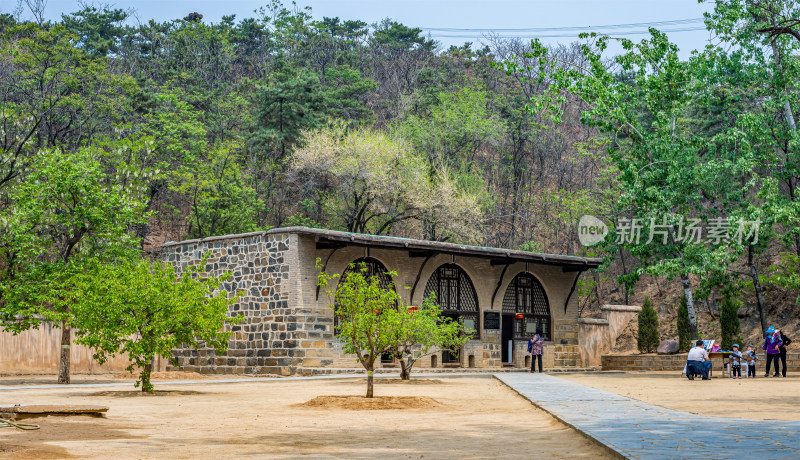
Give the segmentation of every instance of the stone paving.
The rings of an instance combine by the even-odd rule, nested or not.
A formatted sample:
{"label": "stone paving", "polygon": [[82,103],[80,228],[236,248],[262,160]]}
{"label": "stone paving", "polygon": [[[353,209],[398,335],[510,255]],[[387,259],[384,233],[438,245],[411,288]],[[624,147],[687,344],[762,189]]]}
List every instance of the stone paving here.
{"label": "stone paving", "polygon": [[623,457],[635,459],[718,458],[743,458],[800,459],[800,421],[756,420],[702,416],[655,406],[613,393],[589,387],[544,374],[495,374],[496,378],[542,409]]}

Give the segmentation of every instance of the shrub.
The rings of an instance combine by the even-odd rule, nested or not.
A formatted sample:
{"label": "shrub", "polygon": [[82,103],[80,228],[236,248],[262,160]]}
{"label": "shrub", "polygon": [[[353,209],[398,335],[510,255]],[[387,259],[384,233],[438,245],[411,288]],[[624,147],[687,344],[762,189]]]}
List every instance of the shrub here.
{"label": "shrub", "polygon": [[658,320],[657,312],[655,311],[649,298],[646,296],[642,308],[638,314],[638,326],[637,347],[641,353],[651,353],[655,351],[659,345]]}
{"label": "shrub", "polygon": [[721,331],[721,346],[723,349],[730,350],[733,343],[741,342],[740,331],[740,322],[738,316],[738,310],[741,304],[739,298],[739,290],[734,286],[728,286],[722,290],[723,298],[721,305],[720,321]]}
{"label": "shrub", "polygon": [[687,300],[685,296],[681,296],[680,304],[678,309],[677,324],[678,335],[679,351],[684,352],[688,351],[691,347],[692,336],[688,313]]}

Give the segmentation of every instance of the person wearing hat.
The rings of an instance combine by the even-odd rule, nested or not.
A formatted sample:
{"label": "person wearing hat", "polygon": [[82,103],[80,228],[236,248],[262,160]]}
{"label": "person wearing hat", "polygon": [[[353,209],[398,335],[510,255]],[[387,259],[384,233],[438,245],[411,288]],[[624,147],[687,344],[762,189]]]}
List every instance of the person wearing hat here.
{"label": "person wearing hat", "polygon": [[756,361],[760,359],[757,356],[753,345],[749,344],[747,347],[747,350],[744,356],[747,361],[747,378],[756,378]]}
{"label": "person wearing hat", "polygon": [[739,344],[732,344],[732,351],[730,355],[730,363],[731,367],[730,374],[731,378],[736,378],[741,379],[741,364],[743,357],[739,349]]}
{"label": "person wearing hat", "polygon": [[775,377],[780,376],[779,371],[779,366],[780,348],[782,345],[780,334],[776,332],[774,327],[770,326],[766,331],[767,336],[762,347],[762,349],[766,351],[767,356],[765,377],[769,377],[771,365],[774,361],[776,370]]}
{"label": "person wearing hat", "polygon": [[[786,377],[787,370],[786,361],[786,347],[792,343],[792,340],[784,335],[784,333],[780,330],[776,329],[776,333],[779,334],[782,345],[779,348],[779,357],[781,364],[781,371],[782,377]],[[776,362],[776,372],[775,376],[778,376],[777,361]]]}

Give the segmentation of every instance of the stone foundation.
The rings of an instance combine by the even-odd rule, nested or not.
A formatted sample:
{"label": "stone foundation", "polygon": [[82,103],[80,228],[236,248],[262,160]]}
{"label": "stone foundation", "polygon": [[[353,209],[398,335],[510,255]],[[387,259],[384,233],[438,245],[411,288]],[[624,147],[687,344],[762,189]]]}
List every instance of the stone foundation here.
{"label": "stone foundation", "polygon": [[622,305],[602,305],[601,311],[602,318],[578,318],[579,331],[580,359],[582,367],[601,367],[603,355],[609,352],[614,345],[620,333],[640,311],[642,307]]}
{"label": "stone foundation", "polygon": [[[670,371],[681,372],[687,363],[687,353],[672,355],[638,355],[620,356],[606,355],[602,357],[602,370],[635,371]],[[787,368],[789,373],[800,372],[800,353],[787,353]],[[762,352],[759,356],[760,360],[756,363],[757,369],[756,377],[762,377],[765,370],[765,363],[766,359]],[[722,368],[722,358],[712,358],[713,369],[718,370]]]}

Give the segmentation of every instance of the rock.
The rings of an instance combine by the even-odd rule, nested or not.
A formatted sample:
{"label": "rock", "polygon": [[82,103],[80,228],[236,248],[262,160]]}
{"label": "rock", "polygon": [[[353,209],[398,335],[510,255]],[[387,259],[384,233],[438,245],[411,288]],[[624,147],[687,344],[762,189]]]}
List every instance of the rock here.
{"label": "rock", "polygon": [[657,349],[657,354],[674,354],[678,353],[679,349],[679,345],[677,341],[669,340],[661,341]]}

